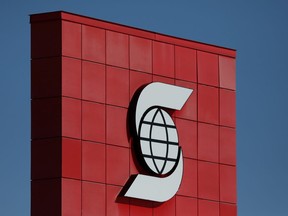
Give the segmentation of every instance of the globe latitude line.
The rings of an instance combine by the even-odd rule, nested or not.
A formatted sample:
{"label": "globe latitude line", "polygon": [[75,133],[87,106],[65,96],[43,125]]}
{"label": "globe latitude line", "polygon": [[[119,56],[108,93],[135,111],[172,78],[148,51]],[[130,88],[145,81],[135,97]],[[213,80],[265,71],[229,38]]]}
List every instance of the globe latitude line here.
{"label": "globe latitude line", "polygon": [[158,123],[153,122],[143,121],[142,124],[154,125],[152,126],[156,125],[154,126],[162,126],[163,127],[164,126],[168,128],[175,128],[176,130],[176,126],[175,125],[171,125]]}
{"label": "globe latitude line", "polygon": [[166,159],[166,157],[156,156],[152,155],[154,156],[143,154],[144,157],[149,158],[153,158],[161,160],[164,160],[176,162],[178,159],[179,158],[174,159],[176,158],[171,158],[167,157]]}
{"label": "globe latitude line", "polygon": [[146,141],[150,141],[150,139],[152,143],[153,142],[164,144],[168,144],[167,143],[170,145],[174,145],[178,146],[178,143],[176,142],[167,141],[156,139],[151,139],[144,137],[140,137],[140,140]]}

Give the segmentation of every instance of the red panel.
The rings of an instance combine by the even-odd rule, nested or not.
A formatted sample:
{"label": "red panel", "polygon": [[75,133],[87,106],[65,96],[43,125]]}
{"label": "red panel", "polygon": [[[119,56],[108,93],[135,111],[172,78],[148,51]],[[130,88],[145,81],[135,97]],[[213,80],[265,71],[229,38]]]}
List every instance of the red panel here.
{"label": "red panel", "polygon": [[82,179],[85,180],[105,183],[106,166],[105,159],[106,161],[105,149],[105,145],[91,142],[83,141],[82,144]]}
{"label": "red panel", "polygon": [[179,86],[191,89],[194,91],[192,93],[180,111],[176,111],[176,117],[183,118],[191,120],[197,120],[197,86],[196,84],[177,80],[176,83],[177,86]]}
{"label": "red panel", "polygon": [[81,25],[76,23],[66,21],[62,21],[62,55],[71,57],[80,58],[81,58]]}
{"label": "red panel", "polygon": [[202,85],[198,85],[198,119],[199,121],[208,123],[217,124],[219,123],[219,102],[218,98],[219,98],[218,88],[211,87]]}
{"label": "red panel", "polygon": [[[61,95],[78,98],[82,97],[81,96],[81,61],[75,59],[69,58],[63,57],[65,58],[60,58],[38,59],[32,61],[32,98],[61,96]],[[62,61],[62,71],[61,68],[61,59]],[[62,78],[62,84],[60,83]]]}
{"label": "red panel", "polygon": [[120,33],[110,31],[106,31],[106,52],[107,58],[106,60],[109,65],[117,66],[121,67],[128,68],[128,35]]}
{"label": "red panel", "polygon": [[89,26],[83,25],[82,28],[82,57],[83,59],[97,62],[101,63],[105,63],[105,30]]}
{"label": "red panel", "polygon": [[129,149],[127,148],[120,147],[107,145],[106,148],[107,153],[106,157],[107,161],[107,183],[110,184],[118,185],[122,186],[125,184],[129,177]]}
{"label": "red panel", "polygon": [[138,37],[130,36],[130,68],[136,70],[151,73],[152,71],[152,44],[151,40],[144,39]]}
{"label": "red panel", "polygon": [[199,206],[199,216],[219,216],[219,202],[215,202],[206,200],[199,200],[198,204]]}
{"label": "red panel", "polygon": [[221,165],[220,166],[220,200],[225,202],[236,203],[237,199],[236,192],[236,168],[235,166]]}
{"label": "red panel", "polygon": [[161,204],[161,205],[154,208],[153,216],[176,216],[176,198],[174,195],[174,197],[167,201]]}
{"label": "red panel", "polygon": [[199,161],[198,164],[198,194],[199,198],[209,199],[214,200],[219,200],[219,165],[214,163],[205,162]]}
{"label": "red panel", "polygon": [[111,106],[107,106],[107,138],[106,142],[109,144],[119,145],[120,146],[129,147],[129,143],[127,131],[127,114],[128,110],[124,108],[117,107]]}
{"label": "red panel", "polygon": [[61,54],[61,23],[58,19],[58,21],[51,21],[47,22],[33,23],[31,26],[31,54],[32,58],[39,58],[43,57],[60,56]]}
{"label": "red panel", "polygon": [[74,216],[81,216],[81,181],[79,180],[66,179],[62,179],[62,214],[60,215],[67,216],[65,215]]}
{"label": "red panel", "polygon": [[128,70],[114,67],[107,67],[107,103],[110,104],[119,106],[128,107],[129,103],[129,72]]}
{"label": "red panel", "polygon": [[175,84],[175,80],[171,78],[163,77],[161,76],[153,75],[153,82],[160,82],[173,85]]}
{"label": "red panel", "polygon": [[187,81],[197,82],[196,59],[196,51],[188,48],[176,46],[175,49],[175,63],[176,79],[179,79]]}
{"label": "red panel", "polygon": [[[53,138],[49,139],[32,140],[31,145],[31,176],[32,180],[36,179],[51,178],[60,177],[61,175],[61,140],[62,139],[58,138],[51,139]],[[53,158],[53,160],[50,159]]]}
{"label": "red panel", "polygon": [[62,60],[62,95],[81,99],[81,61],[76,59],[63,57]]}
{"label": "red panel", "polygon": [[136,91],[142,86],[152,82],[152,75],[150,74],[133,71],[130,71],[130,98],[132,98]]}
{"label": "red panel", "polygon": [[105,103],[105,86],[106,82],[105,77],[105,65],[90,62],[84,61],[82,61],[82,97],[84,100],[88,100],[96,102]]}
{"label": "red panel", "polygon": [[31,105],[31,110],[32,115],[31,118],[31,133],[32,139],[39,138],[43,138],[61,136],[61,99],[59,98],[49,98],[45,99],[36,99],[32,100]]}
{"label": "red panel", "polygon": [[31,62],[31,98],[51,97],[60,96],[61,94],[61,60],[60,56],[55,58],[33,59]]}
{"label": "red panel", "polygon": [[100,184],[88,182],[82,182],[82,216],[88,216],[95,215],[104,216],[106,212],[105,209],[105,199],[106,201],[105,192],[105,186],[104,184]]}
{"label": "red panel", "polygon": [[31,216],[52,216],[50,215],[57,216],[62,216],[61,211],[61,183],[60,179],[48,179],[50,180],[46,180],[32,181],[31,188]]}
{"label": "red panel", "polygon": [[197,124],[196,122],[187,120],[181,119],[176,118],[176,122],[177,130],[178,134],[179,144],[182,148],[184,157],[193,158],[197,158]]}
{"label": "red panel", "polygon": [[236,165],[236,133],[235,129],[231,128],[224,127],[220,127],[220,163],[223,163],[232,165]]}
{"label": "red panel", "polygon": [[236,59],[227,57],[221,56],[219,58],[219,64],[220,82],[220,87],[226,88],[234,90],[236,89]]}
{"label": "red panel", "polygon": [[184,158],[184,171],[182,179],[181,185],[177,193],[177,194],[187,196],[197,197],[197,162],[196,160],[188,159]]}
{"label": "red panel", "polygon": [[214,125],[201,123],[198,123],[198,159],[208,161],[215,162],[219,162],[219,127]]}
{"label": "red panel", "polygon": [[153,211],[151,210],[154,210],[150,207],[145,207],[133,205],[130,205],[130,216],[151,216],[153,215]]}
{"label": "red panel", "polygon": [[235,91],[226,90],[224,89],[220,89],[220,124],[226,126],[235,127],[236,125],[236,95]]}
{"label": "red panel", "polygon": [[174,68],[174,46],[169,44],[158,42],[153,42],[153,73],[158,75],[167,76],[173,78],[175,77]]}
{"label": "red panel", "polygon": [[105,106],[102,104],[94,103],[90,102],[82,101],[82,139],[87,140],[102,142],[105,142]]}
{"label": "red panel", "polygon": [[32,164],[31,175],[32,179],[54,178],[59,177],[65,177],[77,179],[81,179],[81,141],[79,140],[64,138],[57,138],[53,139],[48,139],[32,140]]}
{"label": "red panel", "polygon": [[65,136],[75,138],[81,138],[81,101],[79,100],[74,99],[70,98],[64,98],[66,97],[62,98],[62,136]]}
{"label": "red panel", "polygon": [[64,177],[77,179],[81,179],[81,142],[80,140],[64,138],[62,140],[62,176]]}
{"label": "red panel", "polygon": [[198,63],[198,83],[216,86],[220,85],[219,84],[219,71],[218,66],[219,68],[218,59],[218,55],[213,54],[204,52],[197,51]]}
{"label": "red panel", "polygon": [[220,203],[220,216],[237,216],[237,207],[236,205],[224,203]]}
{"label": "red panel", "polygon": [[193,198],[178,196],[176,196],[176,216],[197,216],[197,200]]}
{"label": "red panel", "polygon": [[122,188],[122,187],[117,186],[107,185],[107,199],[106,203],[107,207],[107,216],[129,216],[129,205],[125,204],[117,203],[116,200],[117,197]]}

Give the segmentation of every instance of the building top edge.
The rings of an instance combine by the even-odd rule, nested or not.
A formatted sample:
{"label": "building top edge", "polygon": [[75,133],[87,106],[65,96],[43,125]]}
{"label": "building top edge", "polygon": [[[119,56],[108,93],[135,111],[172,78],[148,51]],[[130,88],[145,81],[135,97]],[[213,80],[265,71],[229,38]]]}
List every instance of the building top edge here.
{"label": "building top edge", "polygon": [[50,12],[34,14],[30,14],[30,23],[44,22],[48,21],[57,20],[63,20],[96,27],[127,34],[140,37],[158,41],[169,43],[175,45],[186,47],[194,49],[201,51],[209,52],[220,55],[236,58],[236,50],[229,48],[210,44],[196,41],[164,34],[142,29],[121,24],[112,22],[90,17],[72,13],[64,11],[57,11],[53,12]]}

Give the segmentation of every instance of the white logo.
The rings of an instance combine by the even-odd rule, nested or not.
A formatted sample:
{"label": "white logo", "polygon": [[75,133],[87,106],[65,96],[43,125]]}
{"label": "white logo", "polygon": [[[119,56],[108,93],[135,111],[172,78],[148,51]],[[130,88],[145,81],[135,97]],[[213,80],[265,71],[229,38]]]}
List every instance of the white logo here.
{"label": "white logo", "polygon": [[159,202],[163,202],[168,200],[174,196],[178,190],[182,179],[183,169],[183,159],[182,150],[178,143],[178,136],[176,127],[170,115],[162,108],[166,108],[176,110],[181,110],[181,109],[191,94],[193,90],[163,83],[156,82],[148,85],[141,92],[137,101],[135,111],[135,125],[138,141],[135,145],[141,145],[136,147],[138,147],[140,156],[139,160],[143,162],[146,166],[146,169],[151,175],[138,174],[130,179],[123,188],[123,196],[127,197]]}
{"label": "white logo", "polygon": [[139,135],[141,151],[144,159],[150,170],[159,175],[164,175],[170,172],[178,162],[178,155],[180,151],[178,144],[178,138],[176,128],[172,119],[168,113],[164,110],[158,107],[152,107],[144,114],[140,122],[139,129]]}

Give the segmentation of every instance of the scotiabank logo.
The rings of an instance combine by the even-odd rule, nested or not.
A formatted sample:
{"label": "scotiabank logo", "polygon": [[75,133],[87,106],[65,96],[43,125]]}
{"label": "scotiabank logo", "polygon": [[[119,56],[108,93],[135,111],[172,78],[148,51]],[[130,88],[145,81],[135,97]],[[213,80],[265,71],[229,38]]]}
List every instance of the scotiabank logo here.
{"label": "scotiabank logo", "polygon": [[183,157],[182,150],[178,142],[178,136],[176,127],[170,115],[165,109],[180,110],[183,106],[191,94],[193,90],[186,88],[156,82],[148,85],[143,89],[139,95],[134,108],[134,120],[130,127],[134,127],[135,135],[133,143],[138,162],[146,172],[132,176],[126,184],[121,194],[125,197],[134,198],[151,201],[164,202],[168,200],[174,196],[178,190],[182,179],[183,169]]}

